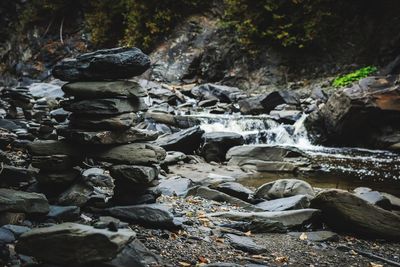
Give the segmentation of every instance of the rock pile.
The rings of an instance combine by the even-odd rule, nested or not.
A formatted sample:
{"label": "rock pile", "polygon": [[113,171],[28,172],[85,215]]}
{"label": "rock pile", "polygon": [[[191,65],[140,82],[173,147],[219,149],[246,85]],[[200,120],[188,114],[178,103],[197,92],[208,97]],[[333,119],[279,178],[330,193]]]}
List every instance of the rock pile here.
{"label": "rock pile", "polygon": [[[138,114],[147,108],[143,98],[148,94],[138,83],[128,80],[120,80],[135,75],[139,75],[149,67],[149,59],[138,49],[115,48],[117,49],[103,50],[79,56],[75,59],[64,60],[54,68],[53,73],[55,77],[68,81],[62,88],[63,92],[70,98],[62,102],[62,107],[67,111],[71,112],[68,125],[59,127],[56,132],[64,139],[55,141],[35,141],[30,146],[30,151],[33,156],[33,166],[40,169],[38,180],[41,186],[52,188],[52,193],[56,187],[62,193],[58,201],[61,205],[71,205],[82,206],[91,201],[104,203],[113,195],[114,202],[121,204],[135,204],[155,202],[156,193],[148,189],[155,185],[159,170],[158,164],[165,158],[165,151],[161,148],[145,142],[155,140],[158,136],[156,132],[135,128],[139,118]],[[90,159],[99,166],[107,166],[107,171],[100,168],[92,168],[85,171],[80,175],[81,169],[73,166],[81,166],[84,159]]]}

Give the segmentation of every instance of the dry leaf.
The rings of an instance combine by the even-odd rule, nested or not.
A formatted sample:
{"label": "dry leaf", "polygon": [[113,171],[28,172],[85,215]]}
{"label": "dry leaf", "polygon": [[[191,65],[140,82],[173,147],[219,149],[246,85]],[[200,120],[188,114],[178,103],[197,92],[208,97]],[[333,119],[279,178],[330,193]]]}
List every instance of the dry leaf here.
{"label": "dry leaf", "polygon": [[383,267],[384,265],[371,262],[369,263],[369,267]]}
{"label": "dry leaf", "polygon": [[199,256],[198,258],[199,262],[208,264],[209,262],[210,264],[210,260],[202,256]]}
{"label": "dry leaf", "polygon": [[180,266],[185,267],[189,267],[192,265],[190,263],[184,262],[178,262]]}
{"label": "dry leaf", "polygon": [[245,232],[244,235],[247,236],[251,236],[252,232],[251,234],[251,231],[247,231],[249,232]]}
{"label": "dry leaf", "polygon": [[308,238],[307,234],[306,233],[302,233],[299,237],[300,240],[307,240]]}
{"label": "dry leaf", "polygon": [[287,263],[289,259],[287,256],[282,256],[280,257],[276,257],[275,260],[276,263]]}

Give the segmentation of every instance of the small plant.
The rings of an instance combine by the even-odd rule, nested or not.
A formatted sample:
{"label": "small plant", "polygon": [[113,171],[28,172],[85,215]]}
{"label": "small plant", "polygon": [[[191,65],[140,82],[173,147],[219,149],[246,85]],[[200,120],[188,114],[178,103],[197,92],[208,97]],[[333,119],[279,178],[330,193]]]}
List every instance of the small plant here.
{"label": "small plant", "polygon": [[350,85],[354,82],[366,77],[376,72],[377,68],[374,66],[368,66],[363,68],[362,68],[346,75],[342,76],[339,77],[334,80],[332,84],[334,87],[338,88]]}

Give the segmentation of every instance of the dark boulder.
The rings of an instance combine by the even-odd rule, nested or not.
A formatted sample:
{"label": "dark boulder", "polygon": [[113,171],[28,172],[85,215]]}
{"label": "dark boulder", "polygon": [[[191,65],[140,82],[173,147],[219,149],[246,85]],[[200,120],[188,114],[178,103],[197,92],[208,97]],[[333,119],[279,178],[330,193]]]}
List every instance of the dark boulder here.
{"label": "dark boulder", "polygon": [[202,148],[202,153],[204,157],[208,162],[213,161],[217,162],[221,162],[225,161],[226,154],[229,149],[235,146],[239,146],[244,144],[244,139],[242,135],[236,133],[228,132],[212,132],[210,133],[205,133],[202,137],[204,144]]}
{"label": "dark boulder", "polygon": [[196,127],[189,128],[172,134],[159,137],[155,142],[153,143],[162,147],[168,151],[178,151],[182,152],[186,154],[191,154],[200,147],[201,143],[201,138],[204,132],[199,126],[194,126]]}
{"label": "dark boulder", "polygon": [[208,84],[204,84],[194,87],[191,91],[191,93],[199,99],[202,100],[210,100],[215,99],[219,101],[219,102],[228,103],[234,102],[238,99],[236,98],[240,95],[243,95],[243,90],[242,92],[239,88],[207,83]]}
{"label": "dark boulder", "polygon": [[74,100],[69,100],[62,102],[62,105],[65,110],[72,112],[76,114],[101,115],[116,115],[124,113],[136,112],[146,110],[147,106],[141,98],[139,99],[134,98],[134,99],[107,98],[106,98],[101,99],[83,100],[78,101]]}

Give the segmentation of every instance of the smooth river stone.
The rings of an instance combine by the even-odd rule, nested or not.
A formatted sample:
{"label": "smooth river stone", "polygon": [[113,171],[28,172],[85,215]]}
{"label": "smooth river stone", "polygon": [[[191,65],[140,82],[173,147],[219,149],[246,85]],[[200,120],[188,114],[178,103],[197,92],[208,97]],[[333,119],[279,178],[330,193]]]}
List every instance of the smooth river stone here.
{"label": "smooth river stone", "polygon": [[101,130],[121,130],[130,128],[132,125],[138,121],[138,117],[133,113],[125,113],[118,115],[93,115],[73,114],[69,117],[70,123],[72,127],[80,129]]}
{"label": "smooth river stone", "polygon": [[80,55],[74,59],[68,58],[63,60],[54,67],[52,73],[54,77],[66,81],[94,81],[124,79],[140,75],[148,69],[151,63],[149,57],[143,53],[139,48],[114,48],[112,49],[106,49]]}
{"label": "smooth river stone", "polygon": [[84,144],[102,144],[106,145],[113,144],[124,144],[132,142],[145,141],[151,141],[155,140],[159,136],[157,132],[145,130],[141,129],[131,128],[127,130],[117,131],[109,131],[105,130],[101,131],[89,131],[76,129],[64,128],[59,128],[56,132],[60,135],[71,141]]}
{"label": "smooth river stone", "polygon": [[123,113],[135,112],[142,111],[147,109],[147,105],[145,104],[143,99],[130,99],[108,98],[102,98],[104,99],[80,100],[82,101],[69,100],[62,103],[63,107],[65,110],[79,114],[110,115],[115,115]]}
{"label": "smooth river stone", "polygon": [[120,80],[121,81],[87,82],[77,82],[65,84],[62,89],[66,94],[71,95],[77,98],[82,99],[104,98],[115,97],[126,97],[130,98],[134,97],[138,98],[147,96],[146,90],[141,87],[137,82],[132,81]]}
{"label": "smooth river stone", "polygon": [[82,154],[82,152],[79,148],[79,147],[70,143],[64,141],[50,140],[38,140],[33,142],[28,145],[28,149],[30,154],[36,156],[47,156],[58,155],[77,156]]}
{"label": "smooth river stone", "polygon": [[49,210],[49,206],[48,201],[44,195],[42,194],[19,191],[9,189],[1,188],[0,191],[0,212],[15,212],[30,213],[34,213],[47,214]]}
{"label": "smooth river stone", "polygon": [[73,159],[73,157],[66,155],[51,155],[49,156],[33,156],[32,159],[32,166],[39,169],[43,171],[62,171],[67,170],[73,167],[76,160]]}
{"label": "smooth river stone", "polygon": [[125,186],[129,187],[130,185],[134,186],[139,185],[146,185],[150,184],[153,180],[157,178],[158,174],[157,168],[153,167],[133,165],[115,165],[110,168],[110,175],[115,179],[115,183],[118,185],[125,187]]}

